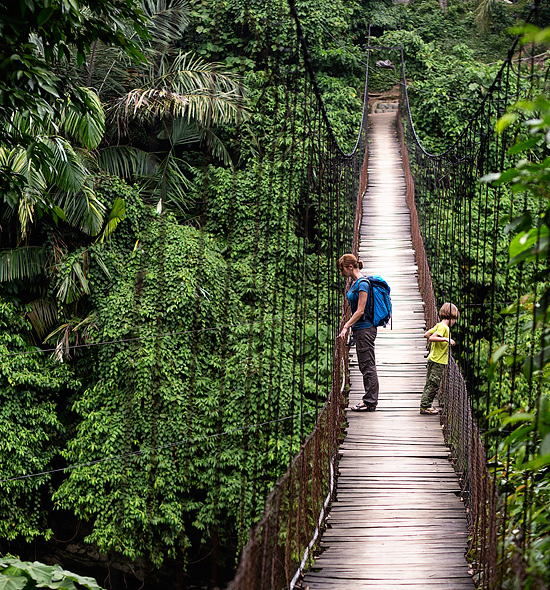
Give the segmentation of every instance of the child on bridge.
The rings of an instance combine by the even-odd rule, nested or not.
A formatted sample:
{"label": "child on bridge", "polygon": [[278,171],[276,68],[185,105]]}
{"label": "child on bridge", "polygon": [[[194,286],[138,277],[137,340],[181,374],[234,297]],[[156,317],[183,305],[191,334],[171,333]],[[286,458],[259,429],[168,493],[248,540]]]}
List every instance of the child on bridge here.
{"label": "child on bridge", "polygon": [[440,413],[437,409],[432,406],[433,401],[438,390],[439,390],[445,367],[448,363],[449,353],[449,345],[453,346],[455,342],[450,336],[450,329],[459,317],[459,312],[456,306],[452,303],[446,302],[440,307],[439,316],[441,321],[424,333],[424,337],[428,339],[431,344],[431,349],[428,357],[426,382],[421,400],[420,409],[420,414],[427,414],[432,415]]}

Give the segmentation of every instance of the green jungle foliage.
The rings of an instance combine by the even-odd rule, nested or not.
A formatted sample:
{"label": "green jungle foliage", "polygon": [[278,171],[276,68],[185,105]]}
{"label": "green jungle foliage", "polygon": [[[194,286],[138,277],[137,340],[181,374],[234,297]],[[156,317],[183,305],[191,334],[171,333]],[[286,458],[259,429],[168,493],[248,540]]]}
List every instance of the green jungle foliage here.
{"label": "green jungle foliage", "polygon": [[[503,574],[502,588],[546,588],[550,582],[550,532],[548,524],[550,445],[550,398],[549,281],[548,264],[550,153],[550,103],[548,99],[548,84],[543,61],[535,66],[542,75],[518,83],[510,78],[509,96],[527,96],[531,90],[533,98],[519,101],[498,119],[494,114],[486,118],[488,129],[497,131],[496,138],[478,157],[476,165],[483,159],[501,170],[470,181],[464,169],[460,182],[445,179],[447,174],[428,174],[424,181],[426,189],[419,204],[426,222],[425,245],[431,260],[437,299],[447,298],[465,305],[455,336],[462,344],[457,347],[456,356],[463,369],[473,410],[481,429],[500,496],[499,556]],[[524,41],[534,45],[535,53],[542,52],[549,39],[549,30],[525,28]],[[467,157],[469,145],[463,142],[459,154]],[[510,146],[501,155],[498,150],[501,145]],[[419,163],[413,162],[413,169],[420,171]]]}
{"label": "green jungle foliage", "polygon": [[[11,206],[21,198],[34,203],[39,212],[50,211],[56,205],[49,199],[39,199],[25,191],[30,180],[27,174],[29,166],[36,170],[35,174],[49,178],[51,168],[55,169],[58,152],[69,151],[70,155],[65,162],[70,168],[77,156],[50,125],[51,121],[65,120],[75,136],[83,135],[74,124],[78,116],[89,119],[82,127],[93,125],[97,108],[92,91],[81,86],[61,64],[73,56],[81,64],[85,61],[95,43],[102,42],[119,49],[137,60],[142,57],[135,42],[137,36],[146,37],[141,12],[133,1],[94,0],[83,11],[77,2],[51,2],[47,0],[23,0],[17,3],[0,1],[0,53],[2,64],[0,83],[0,187],[4,202]],[[38,140],[43,135],[56,136],[56,142]],[[18,155],[17,162],[9,162],[15,151]]]}
{"label": "green jungle foliage", "polygon": [[[405,11],[406,19],[399,27],[387,28],[379,40],[382,46],[402,46],[405,58],[411,108],[416,129],[422,143],[429,152],[440,153],[452,145],[476,110],[481,100],[492,83],[503,59],[511,46],[514,36],[509,29],[527,15],[531,7],[531,2],[504,3],[496,2],[496,11],[491,17],[488,30],[480,31],[475,23],[477,1],[450,0],[447,11],[441,11],[437,0],[412,0],[409,10]],[[396,52],[387,51],[384,59],[391,58],[398,64],[398,56]]]}
{"label": "green jungle foliage", "polygon": [[[319,149],[320,115],[311,116],[315,90],[304,80],[298,42],[284,1],[169,2],[102,2],[66,2],[66,11],[42,2],[24,1],[15,21],[0,16],[2,73],[0,80],[0,225],[0,385],[4,430],[1,443],[0,550],[10,541],[25,553],[32,539],[50,541],[62,524],[79,543],[129,566],[148,582],[164,567],[185,574],[196,560],[212,559],[228,578],[252,523],[261,515],[265,498],[312,427],[331,387],[332,350],[343,288],[336,275],[334,256],[350,249],[353,201],[333,199],[335,147],[329,140]],[[492,81],[494,63],[506,53],[510,37],[504,28],[522,15],[527,3],[500,6],[488,32],[474,36],[475,2],[452,0],[444,13],[435,0],[395,6],[389,1],[301,0],[296,4],[327,116],[342,151],[351,152],[356,140],[362,106],[369,24],[372,44],[403,45],[418,130],[434,151],[449,145]],[[392,90],[399,81],[399,51],[371,51],[371,90]],[[377,59],[391,59],[397,70],[376,68]],[[352,192],[351,172],[342,182],[342,195]],[[11,564],[17,578],[28,578],[25,567]],[[70,470],[21,479],[16,477],[66,468]]]}
{"label": "green jungle foliage", "polygon": [[35,354],[41,351],[28,343],[29,324],[20,316],[23,310],[0,296],[0,353],[2,357],[0,368],[0,411],[2,427],[0,462],[1,476],[7,480],[3,483],[0,498],[0,536],[4,539],[14,539],[20,536],[29,541],[38,536],[50,537],[53,533],[48,523],[47,514],[52,507],[48,497],[51,492],[51,475],[45,475],[38,478],[16,479],[24,473],[43,472],[51,468],[57,454],[56,450],[63,438],[63,415],[67,410],[67,403],[77,389],[79,384],[70,368],[42,355]]}
{"label": "green jungle foliage", "polygon": [[[507,515],[501,550],[510,565],[506,571],[505,588],[528,587],[524,578],[511,563],[521,558],[528,573],[527,582],[533,587],[547,587],[550,583],[550,530],[547,512],[550,498],[550,288],[548,271],[550,224],[550,134],[550,102],[547,93],[519,103],[499,121],[499,131],[518,126],[529,132],[521,135],[509,152],[518,158],[515,165],[486,179],[496,186],[507,185],[513,194],[529,194],[534,198],[520,215],[511,220],[505,229],[513,234],[509,249],[510,266],[530,270],[522,283],[526,287],[515,302],[501,312],[505,315],[509,334],[518,334],[515,342],[509,337],[491,356],[491,368],[494,381],[503,364],[515,378],[515,391],[506,407],[496,413],[503,436],[498,455],[492,462],[505,505],[502,509]],[[550,29],[534,30],[526,32],[527,40],[550,41]]]}

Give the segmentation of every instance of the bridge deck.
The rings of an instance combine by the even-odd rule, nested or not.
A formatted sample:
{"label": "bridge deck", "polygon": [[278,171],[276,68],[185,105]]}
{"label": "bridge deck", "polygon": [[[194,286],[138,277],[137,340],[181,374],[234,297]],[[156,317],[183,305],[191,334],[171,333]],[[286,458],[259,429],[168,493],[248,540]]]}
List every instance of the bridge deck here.
{"label": "bridge deck", "polygon": [[[324,550],[304,579],[304,586],[312,590],[441,590],[462,590],[474,588],[464,556],[467,540],[466,515],[459,497],[459,484],[449,460],[438,417],[419,414],[419,404],[425,377],[425,352],[423,303],[419,292],[410,233],[409,212],[405,199],[405,184],[393,114],[372,115],[368,189],[364,203],[364,214],[361,232],[360,257],[364,263],[364,274],[382,274],[392,287],[393,329],[379,329],[376,347],[377,363],[380,381],[380,399],[376,413],[348,413],[347,436],[341,448],[337,493],[321,543]],[[359,402],[364,391],[353,348],[350,358],[351,384],[350,405]]]}

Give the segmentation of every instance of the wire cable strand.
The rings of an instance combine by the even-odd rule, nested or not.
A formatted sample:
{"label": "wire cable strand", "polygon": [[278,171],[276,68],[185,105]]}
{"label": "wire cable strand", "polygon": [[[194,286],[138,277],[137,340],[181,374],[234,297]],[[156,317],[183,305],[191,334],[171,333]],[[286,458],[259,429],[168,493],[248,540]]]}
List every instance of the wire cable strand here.
{"label": "wire cable strand", "polygon": [[[107,345],[124,343],[169,337],[178,335],[193,334],[223,330],[234,328],[241,328],[244,326],[250,326],[261,323],[276,322],[283,319],[290,320],[294,319],[294,316],[278,316],[251,322],[243,322],[236,324],[217,325],[205,328],[186,330],[173,331],[145,336],[138,336],[134,337],[71,345],[63,348],[66,350],[73,350],[83,348],[89,348]],[[13,352],[5,352],[0,350],[0,357],[10,357],[34,354],[49,353],[58,352],[58,347],[43,349],[37,347],[33,350],[29,350]],[[310,314],[306,317],[315,318],[315,315]]]}
{"label": "wire cable strand", "polygon": [[[145,449],[103,457],[92,461],[71,465],[61,468],[40,472],[1,479],[0,484],[58,473],[62,472],[71,471],[83,467],[88,467],[107,462],[134,456],[144,455],[148,453],[169,448],[172,448],[186,444],[190,444],[202,441],[225,436],[254,429],[272,424],[276,422],[282,422],[296,418],[299,415],[290,415],[279,419],[265,422],[258,423],[233,429],[219,433],[177,441]],[[309,415],[316,414],[318,410],[312,410],[303,413],[303,415]]]}

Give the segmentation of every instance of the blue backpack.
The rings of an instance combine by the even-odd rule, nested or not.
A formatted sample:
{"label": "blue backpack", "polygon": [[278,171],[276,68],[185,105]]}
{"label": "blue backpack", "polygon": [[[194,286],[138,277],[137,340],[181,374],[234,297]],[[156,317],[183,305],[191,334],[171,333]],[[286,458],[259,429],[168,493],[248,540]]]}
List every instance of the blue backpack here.
{"label": "blue backpack", "polygon": [[364,318],[371,322],[376,327],[385,327],[390,321],[392,313],[392,305],[390,295],[391,290],[387,282],[379,275],[365,277],[369,285],[369,294],[366,308],[364,314]]}

